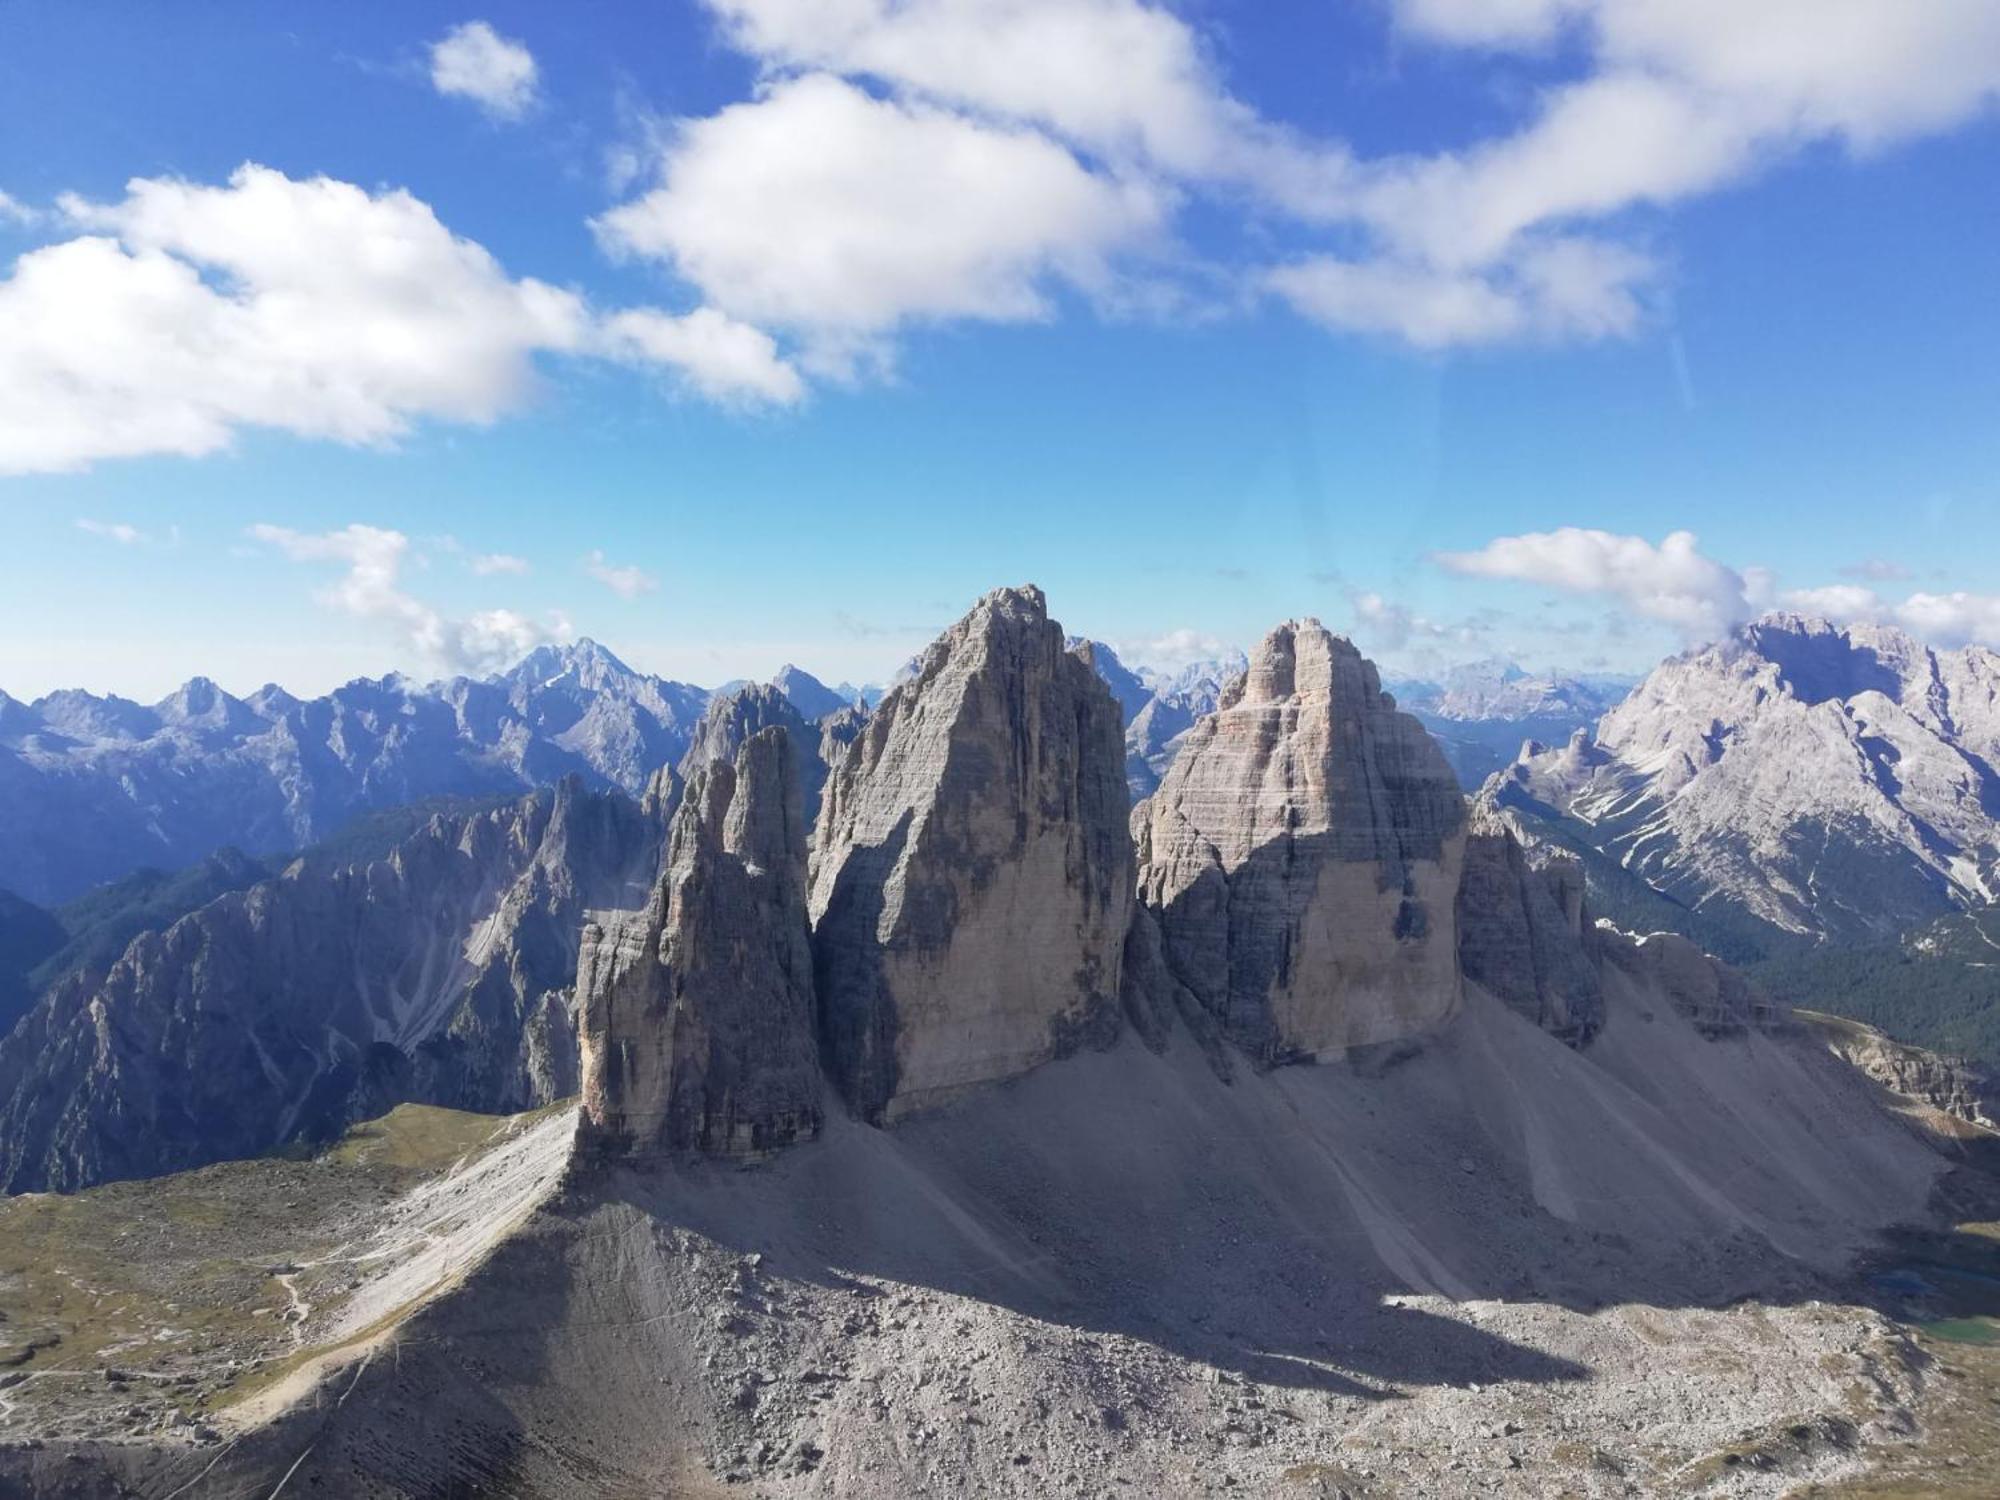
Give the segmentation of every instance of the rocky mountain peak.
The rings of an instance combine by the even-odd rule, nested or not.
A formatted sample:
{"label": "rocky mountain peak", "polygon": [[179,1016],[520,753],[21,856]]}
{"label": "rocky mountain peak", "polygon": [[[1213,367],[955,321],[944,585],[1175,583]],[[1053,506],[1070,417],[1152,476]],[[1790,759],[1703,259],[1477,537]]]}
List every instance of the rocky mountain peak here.
{"label": "rocky mountain peak", "polygon": [[670,831],[666,858],[652,897],[642,912],[585,929],[577,978],[586,1135],[602,1149],[637,1158],[687,1152],[750,1157],[817,1134],[821,1118],[819,1072],[815,1055],[813,973],[805,900],[805,826],[792,749],[784,729],[770,726],[748,737],[732,762],[714,761],[693,773]]}
{"label": "rocky mountain peak", "polygon": [[842,695],[802,669],[787,662],[771,679],[770,686],[784,696],[805,720],[815,722],[852,705],[853,699]]}
{"label": "rocky mountain peak", "polygon": [[915,673],[887,694],[828,778],[818,824],[811,893],[822,1027],[829,1067],[858,1113],[880,1119],[977,1083],[1026,1072],[1116,1015],[1120,960],[1132,898],[1120,710],[1091,667],[1069,651],[1039,589],[1028,587],[991,592],[921,655]]}
{"label": "rocky mountain peak", "polygon": [[1458,1002],[1453,910],[1464,841],[1465,808],[1450,767],[1419,722],[1393,709],[1376,672],[1352,644],[1308,619],[1285,622],[1265,637],[1214,713],[1196,722],[1157,791],[1134,811],[1142,900],[1157,921],[1168,967],[1233,1040],[1260,1062],[1340,1055],[1350,1047],[1395,1039],[1438,1023]]}
{"label": "rocky mountain peak", "polygon": [[641,676],[608,649],[585,636],[573,642],[538,646],[512,668],[500,675],[500,680],[545,688],[561,681],[588,691],[600,691],[639,680]]}
{"label": "rocky mountain peak", "polygon": [[777,684],[748,684],[713,698],[693,734],[678,769],[686,781],[713,762],[733,762],[744,745],[761,730],[776,727],[784,730],[800,784],[809,827],[816,817],[827,769],[821,757],[821,732]]}
{"label": "rocky mountain peak", "polygon": [[1593,742],[1529,754],[1486,784],[1481,801],[1508,814],[1530,843],[1551,817],[1561,820],[1560,842],[1582,843],[1684,908],[1751,918],[1744,942],[1790,941],[1789,934],[1855,936],[1893,932],[2000,893],[2000,657],[1981,648],[1936,651],[1893,628],[1780,613],[1749,623],[1727,639],[1665,661],[1599,722]]}

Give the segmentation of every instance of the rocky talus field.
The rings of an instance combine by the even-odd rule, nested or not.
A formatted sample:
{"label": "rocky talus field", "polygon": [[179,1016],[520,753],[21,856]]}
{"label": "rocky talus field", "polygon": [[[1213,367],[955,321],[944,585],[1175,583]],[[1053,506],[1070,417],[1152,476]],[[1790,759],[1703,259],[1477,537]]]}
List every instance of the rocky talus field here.
{"label": "rocky talus field", "polygon": [[[404,1104],[326,1147],[0,1202],[0,1495],[57,1496],[1258,1496],[1990,1495],[2000,1464],[2000,1143],[1954,1065],[1780,1003],[1681,935],[1630,936],[1596,920],[1580,866],[1524,846],[1497,809],[1468,809],[1439,746],[1383,693],[1373,665],[1310,620],[1274,629],[1127,815],[1128,741],[1118,700],[1029,588],[983,598],[864,719],[795,726],[773,702],[711,712],[695,762],[604,818],[653,840],[650,857],[593,860],[606,878],[576,895],[566,991],[580,1098],[512,1116]],[[121,1099],[157,1096],[128,1052],[90,1076],[90,1140],[120,1143]]]}

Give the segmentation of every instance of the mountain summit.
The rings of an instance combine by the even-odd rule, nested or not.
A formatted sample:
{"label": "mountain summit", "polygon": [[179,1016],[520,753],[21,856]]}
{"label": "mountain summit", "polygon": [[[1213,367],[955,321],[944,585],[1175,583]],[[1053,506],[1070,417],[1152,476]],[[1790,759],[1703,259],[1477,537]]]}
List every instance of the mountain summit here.
{"label": "mountain summit", "polygon": [[1689,909],[1729,909],[1774,933],[1813,937],[1887,936],[1927,919],[2000,896],[2000,654],[1980,647],[1938,651],[1893,628],[1778,614],[1745,625],[1727,639],[1663,663],[1589,733],[1553,748],[1533,745],[1482,789],[1479,799],[1529,837],[1587,851]]}

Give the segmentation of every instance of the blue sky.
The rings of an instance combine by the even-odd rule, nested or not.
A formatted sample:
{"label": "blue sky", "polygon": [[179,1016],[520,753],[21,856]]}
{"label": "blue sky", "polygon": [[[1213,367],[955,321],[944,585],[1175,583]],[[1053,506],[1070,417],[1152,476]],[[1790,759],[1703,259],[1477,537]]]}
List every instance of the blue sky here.
{"label": "blue sky", "polygon": [[1359,0],[1343,5],[1146,5],[1137,0],[724,0],[559,6],[6,6],[0,21],[0,686],[22,697],[70,684],[152,698],[197,671],[244,692],[270,678],[307,692],[365,672],[487,670],[542,638],[588,633],[639,666],[702,682],[767,673],[791,659],[830,679],[879,677],[991,585],[1038,581],[1067,625],[1162,665],[1311,612],[1403,670],[1496,653],[1576,668],[1633,668],[1771,605],[1901,621],[1941,642],[2000,641],[2000,117],[2000,7],[1963,0],[1551,0]]}

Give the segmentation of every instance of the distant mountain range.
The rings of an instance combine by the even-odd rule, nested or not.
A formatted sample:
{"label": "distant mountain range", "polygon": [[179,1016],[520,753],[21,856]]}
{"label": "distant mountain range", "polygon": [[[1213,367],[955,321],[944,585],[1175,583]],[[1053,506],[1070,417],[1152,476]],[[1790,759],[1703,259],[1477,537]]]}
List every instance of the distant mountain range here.
{"label": "distant mountain range", "polygon": [[[399,675],[353,681],[320,698],[302,700],[273,685],[240,699],[199,677],[155,705],[68,689],[25,703],[0,692],[0,887],[42,906],[61,902],[142,868],[180,869],[228,846],[256,855],[290,851],[324,840],[362,812],[436,797],[514,795],[576,774],[586,786],[640,793],[654,770],[680,762],[712,690],[637,672],[594,641],[540,648],[504,674],[423,684]],[[775,683],[806,719],[815,720],[852,702],[867,690],[831,689],[789,665]]]}
{"label": "distant mountain range", "polygon": [[1877,941],[1958,910],[1985,906],[2000,893],[2000,654],[1980,647],[1935,651],[1896,629],[1779,614],[1745,625],[1727,639],[1665,662],[1591,731],[1551,747],[1536,746],[1484,786],[1479,801],[1508,819],[1525,838],[1584,855],[1601,893],[1600,907],[1625,924],[1681,925],[1724,953],[1749,959],[1812,940]]}
{"label": "distant mountain range", "polygon": [[1385,679],[1384,686],[1403,709],[1419,718],[1440,742],[1462,786],[1470,792],[1514,759],[1524,740],[1565,741],[1578,728],[1593,724],[1628,693],[1634,679],[1608,675],[1532,674],[1509,660],[1489,659],[1454,668],[1440,680]]}

